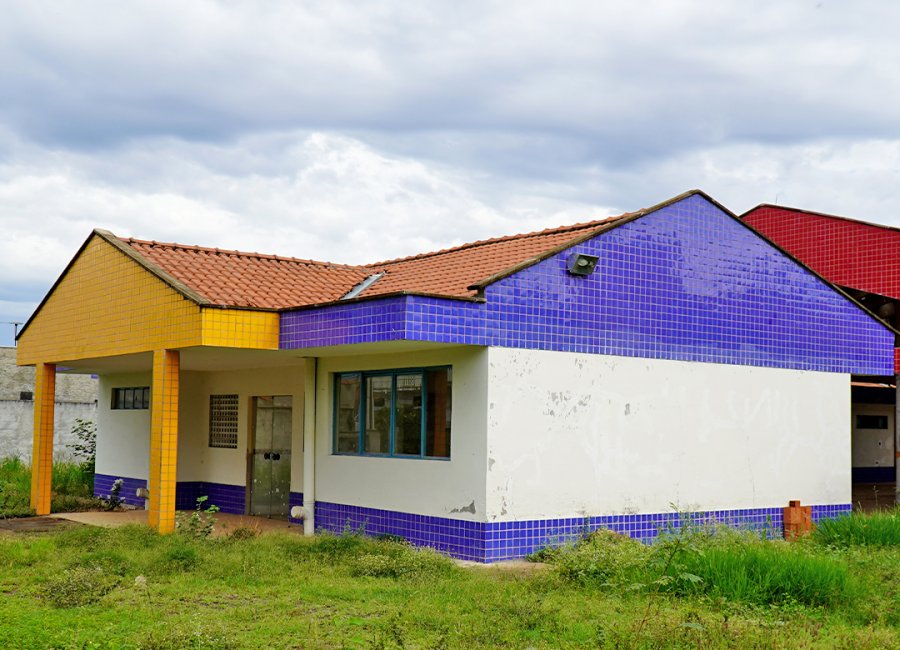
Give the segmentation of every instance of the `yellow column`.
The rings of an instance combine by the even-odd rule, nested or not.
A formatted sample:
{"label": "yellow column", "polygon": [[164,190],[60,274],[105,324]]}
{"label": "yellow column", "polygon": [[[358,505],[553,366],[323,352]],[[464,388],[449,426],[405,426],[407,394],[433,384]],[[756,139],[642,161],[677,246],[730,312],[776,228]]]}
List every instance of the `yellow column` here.
{"label": "yellow column", "polygon": [[149,524],[161,533],[168,533],[175,530],[175,500],[178,430],[179,375],[180,365],[180,353],[176,350],[155,350],[153,357],[153,368],[151,392],[151,428],[150,451],[149,492]]}
{"label": "yellow column", "polygon": [[34,399],[34,420],[32,462],[31,495],[30,501],[31,507],[38,515],[50,514],[54,421],[56,365],[37,363],[36,368]]}

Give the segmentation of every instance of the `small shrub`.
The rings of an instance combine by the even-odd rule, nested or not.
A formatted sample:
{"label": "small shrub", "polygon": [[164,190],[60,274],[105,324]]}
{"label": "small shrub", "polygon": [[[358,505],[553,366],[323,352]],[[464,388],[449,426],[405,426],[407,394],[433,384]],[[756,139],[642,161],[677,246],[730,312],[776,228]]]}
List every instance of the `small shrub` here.
{"label": "small shrub", "polygon": [[221,630],[198,623],[192,626],[183,626],[174,628],[156,629],[152,630],[138,645],[138,650],[231,650],[237,647],[236,643]]}
{"label": "small shrub", "polygon": [[350,565],[350,574],[356,577],[399,578],[411,579],[450,573],[454,567],[451,560],[430,549],[416,549],[405,545],[400,547],[394,543],[387,543],[395,548],[385,549],[387,553],[377,554],[365,554],[352,561]]}
{"label": "small shrub", "polygon": [[56,607],[63,608],[70,608],[91,605],[98,602],[118,585],[120,578],[105,573],[99,568],[76,567],[67,570],[61,575],[45,584],[39,594],[47,601]]}
{"label": "small shrub", "polygon": [[107,495],[101,498],[104,508],[109,511],[116,511],[124,502],[120,495],[124,482],[122,478],[117,478],[113,483],[110,489],[110,494]]}
{"label": "small shrub", "polygon": [[73,567],[81,567],[99,570],[108,575],[123,576],[127,574],[130,568],[130,561],[122,554],[112,550],[106,549],[102,549],[90,552],[76,559],[73,563]]}
{"label": "small shrub", "polygon": [[600,586],[627,585],[639,579],[638,575],[648,560],[650,553],[650,548],[635,539],[604,529],[599,529],[583,538],[574,544],[554,549],[548,549],[533,555],[537,559],[554,564],[562,578],[587,585]]}
{"label": "small shrub", "polygon": [[286,550],[287,554],[295,560],[303,562],[322,562],[333,565],[358,557],[368,551],[375,542],[357,533],[351,532],[337,535],[326,532],[321,532],[312,540],[291,540]]}
{"label": "small shrub", "polygon": [[891,511],[868,514],[855,514],[829,519],[824,519],[819,522],[812,536],[814,542],[824,545],[842,548],[853,546],[869,546],[896,547],[900,546],[900,508],[895,508]]}
{"label": "small shrub", "polygon": [[236,541],[251,539],[258,537],[260,534],[260,530],[258,526],[254,525],[244,525],[234,528],[228,535],[228,539]]}
{"label": "small shrub", "polygon": [[179,513],[176,520],[176,528],[178,532],[195,539],[201,539],[209,537],[213,533],[215,526],[215,514],[219,512],[219,507],[215,505],[210,505],[204,508],[204,504],[208,500],[208,496],[201,496],[197,498],[194,511],[188,516]]}
{"label": "small shrub", "polygon": [[94,475],[96,455],[96,437],[97,429],[96,424],[89,420],[77,418],[71,432],[74,442],[67,445],[67,448],[72,451],[73,455],[81,460],[80,466],[82,470],[91,475]]}
{"label": "small shrub", "polygon": [[184,571],[188,571],[194,568],[199,562],[199,556],[197,552],[194,548],[180,544],[170,549],[163,554],[162,560],[169,569],[174,569]]}

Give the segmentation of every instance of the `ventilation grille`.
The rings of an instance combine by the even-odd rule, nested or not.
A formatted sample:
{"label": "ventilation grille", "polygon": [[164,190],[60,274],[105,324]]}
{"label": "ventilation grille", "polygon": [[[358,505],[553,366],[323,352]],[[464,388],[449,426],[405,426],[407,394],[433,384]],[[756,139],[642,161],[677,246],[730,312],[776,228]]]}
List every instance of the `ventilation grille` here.
{"label": "ventilation grille", "polygon": [[238,394],[227,394],[225,395],[210,395],[209,432],[209,447],[236,449],[238,440]]}

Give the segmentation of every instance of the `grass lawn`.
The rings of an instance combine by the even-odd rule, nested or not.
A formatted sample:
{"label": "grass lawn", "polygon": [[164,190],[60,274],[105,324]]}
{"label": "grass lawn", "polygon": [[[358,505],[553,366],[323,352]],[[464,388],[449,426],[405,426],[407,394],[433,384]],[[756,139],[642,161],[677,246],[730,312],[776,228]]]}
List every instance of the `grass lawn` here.
{"label": "grass lawn", "polygon": [[676,537],[650,548],[613,535],[595,534],[580,544],[544,555],[551,565],[543,570],[460,567],[435,553],[353,535],[306,538],[287,534],[257,537],[240,530],[228,537],[159,536],[145,527],[132,526],[113,530],[85,527],[41,535],[5,535],[0,538],[0,648],[24,648],[658,648],[781,647],[900,648],[900,546],[824,545],[815,538],[791,545],[736,535],[698,533]]}

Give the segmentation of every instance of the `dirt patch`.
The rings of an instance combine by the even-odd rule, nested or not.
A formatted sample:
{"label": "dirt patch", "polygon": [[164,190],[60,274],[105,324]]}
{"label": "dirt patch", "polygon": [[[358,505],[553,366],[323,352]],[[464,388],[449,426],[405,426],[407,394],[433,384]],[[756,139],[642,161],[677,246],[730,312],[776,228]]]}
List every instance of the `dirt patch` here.
{"label": "dirt patch", "polygon": [[0,519],[0,531],[15,533],[41,533],[60,530],[80,525],[74,522],[52,517],[28,517],[26,518]]}

